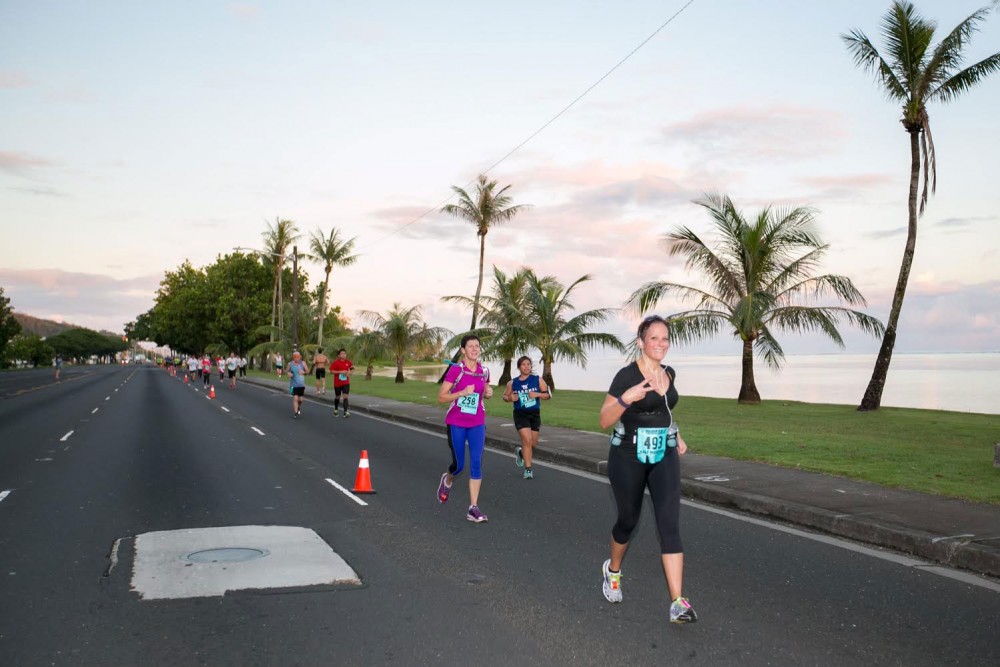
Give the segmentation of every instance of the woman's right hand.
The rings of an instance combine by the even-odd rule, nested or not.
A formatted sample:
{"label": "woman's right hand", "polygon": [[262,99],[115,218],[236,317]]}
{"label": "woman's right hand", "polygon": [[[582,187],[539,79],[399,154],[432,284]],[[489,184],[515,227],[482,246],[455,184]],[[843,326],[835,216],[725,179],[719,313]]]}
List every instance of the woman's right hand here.
{"label": "woman's right hand", "polygon": [[626,390],[622,395],[622,400],[626,403],[631,404],[643,399],[648,392],[655,390],[651,383],[648,379],[643,381]]}

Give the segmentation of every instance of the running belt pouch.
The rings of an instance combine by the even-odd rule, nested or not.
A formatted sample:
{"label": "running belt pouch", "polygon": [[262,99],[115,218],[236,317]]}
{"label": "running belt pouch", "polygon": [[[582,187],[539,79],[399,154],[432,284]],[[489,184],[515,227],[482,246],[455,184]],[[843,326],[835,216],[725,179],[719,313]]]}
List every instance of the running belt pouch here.
{"label": "running belt pouch", "polygon": [[608,442],[613,446],[618,446],[622,444],[625,433],[625,428],[623,423],[619,420],[614,426]]}

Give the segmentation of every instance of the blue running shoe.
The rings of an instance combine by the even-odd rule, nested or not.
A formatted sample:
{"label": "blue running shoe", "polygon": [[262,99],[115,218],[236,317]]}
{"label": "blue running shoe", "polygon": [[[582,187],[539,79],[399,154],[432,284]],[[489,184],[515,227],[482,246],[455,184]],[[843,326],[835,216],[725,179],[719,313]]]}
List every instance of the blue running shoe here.
{"label": "blue running shoe", "polygon": [[515,461],[516,465],[520,468],[524,468],[524,461],[522,455],[522,447],[518,445],[515,449]]}
{"label": "blue running shoe", "polygon": [[477,505],[470,505],[467,516],[467,520],[478,523],[488,521],[488,517],[484,514],[481,511]]}
{"label": "blue running shoe", "polygon": [[533,472],[531,468],[525,468],[523,475],[524,480],[529,480],[533,479]]}

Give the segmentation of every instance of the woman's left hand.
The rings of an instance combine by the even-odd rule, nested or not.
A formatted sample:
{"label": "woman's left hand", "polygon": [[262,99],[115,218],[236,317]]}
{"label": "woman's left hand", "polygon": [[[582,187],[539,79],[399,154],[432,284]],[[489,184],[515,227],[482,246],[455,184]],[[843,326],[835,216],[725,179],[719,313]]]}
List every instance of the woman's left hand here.
{"label": "woman's left hand", "polygon": [[683,455],[687,452],[687,447],[686,443],[678,433],[677,439],[678,443],[677,447],[679,455]]}
{"label": "woman's left hand", "polygon": [[493,394],[493,390],[492,386],[488,385],[484,388],[484,392],[483,395],[485,399],[489,399],[491,398]]}

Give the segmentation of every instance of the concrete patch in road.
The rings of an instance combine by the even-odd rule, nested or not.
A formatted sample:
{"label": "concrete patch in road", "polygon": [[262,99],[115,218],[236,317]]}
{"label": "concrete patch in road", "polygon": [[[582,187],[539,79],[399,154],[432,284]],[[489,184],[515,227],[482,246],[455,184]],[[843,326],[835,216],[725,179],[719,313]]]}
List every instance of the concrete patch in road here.
{"label": "concrete patch in road", "polygon": [[337,584],[360,585],[361,581],[353,569],[312,530],[300,527],[274,526],[238,526],[153,532],[138,535],[135,545],[135,558],[131,586],[144,600],[223,596],[228,591],[300,587]]}

